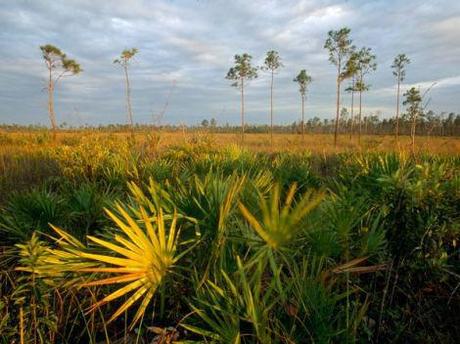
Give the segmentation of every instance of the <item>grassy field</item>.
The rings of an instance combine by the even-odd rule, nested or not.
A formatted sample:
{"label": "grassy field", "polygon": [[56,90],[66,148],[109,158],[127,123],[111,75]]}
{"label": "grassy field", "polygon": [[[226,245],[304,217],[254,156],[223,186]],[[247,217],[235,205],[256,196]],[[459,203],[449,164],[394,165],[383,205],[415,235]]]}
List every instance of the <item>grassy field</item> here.
{"label": "grassy field", "polygon": [[60,132],[55,140],[45,131],[0,132],[0,339],[1,343],[419,343],[457,343],[460,333],[460,139],[441,137],[417,137],[417,152],[412,152],[409,137],[402,137],[396,146],[393,137],[364,136],[360,145],[346,135],[340,137],[338,148],[334,148],[332,135],[306,135],[304,143],[297,135],[277,134],[272,148],[267,134],[247,134],[244,145],[239,145],[239,135],[204,132],[137,132],[133,140],[129,134],[88,131]]}
{"label": "grassy field", "polygon": [[[245,135],[244,147],[252,151],[263,152],[278,151],[299,152],[306,151],[316,154],[327,154],[359,151],[364,152],[412,152],[410,136],[401,136],[397,144],[394,136],[382,135],[363,135],[359,145],[356,135],[350,137],[347,133],[339,136],[337,148],[333,143],[333,134],[306,134],[303,141],[301,135],[291,134],[274,134],[273,148],[270,144],[270,134],[250,134]],[[150,144],[160,148],[180,144],[186,144],[196,142],[208,142],[219,147],[223,147],[233,144],[241,145],[241,135],[229,133],[214,133],[210,131],[197,131],[171,132],[156,131],[148,132],[136,132],[135,136],[137,144]],[[416,140],[416,149],[418,153],[440,154],[447,155],[460,155],[460,137],[419,136]],[[0,141],[3,145],[3,150],[10,151],[11,146],[38,144],[45,142],[51,143],[51,136],[45,132],[32,131],[28,132],[0,132]],[[75,131],[60,132],[57,137],[57,142],[62,144],[71,145],[86,137],[115,137],[126,140],[130,137],[130,133],[117,132],[111,133],[87,130]]]}

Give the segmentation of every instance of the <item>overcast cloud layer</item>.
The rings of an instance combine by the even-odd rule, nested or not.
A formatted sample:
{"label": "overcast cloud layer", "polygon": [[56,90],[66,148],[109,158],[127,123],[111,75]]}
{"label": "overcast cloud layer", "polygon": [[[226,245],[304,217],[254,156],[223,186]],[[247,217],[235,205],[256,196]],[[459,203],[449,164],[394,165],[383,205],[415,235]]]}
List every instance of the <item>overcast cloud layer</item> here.
{"label": "overcast cloud layer", "polygon": [[[39,0],[21,1],[0,0],[0,123],[35,123],[48,124],[45,87],[46,69],[38,46],[49,43],[58,46],[70,57],[80,62],[84,71],[81,75],[65,79],[57,90],[56,107],[58,121],[74,125],[125,122],[123,73],[111,62],[125,48],[137,47],[140,52],[130,68],[135,122],[148,123],[163,107],[173,84],[175,83],[163,123],[197,123],[204,118],[215,117],[220,124],[239,122],[239,94],[225,77],[236,53],[248,52],[253,56],[255,64],[260,65],[267,50],[278,50],[286,66],[275,79],[275,114],[278,124],[298,120],[300,104],[297,87],[292,81],[299,70],[305,68],[314,79],[308,95],[307,117],[332,118],[335,110],[335,69],[328,61],[328,55],[323,47],[328,31],[346,26],[351,27],[353,43],[358,47],[369,46],[377,56],[378,68],[367,80],[373,87],[364,97],[365,113],[381,111],[383,116],[392,116],[395,104],[395,81],[389,68],[395,55],[405,52],[413,62],[408,68],[405,86],[418,85],[423,89],[437,82],[431,93],[430,108],[436,111],[460,112],[460,0],[427,1],[393,0],[369,1],[318,1],[219,0],[107,1],[100,0],[56,1]],[[268,117],[269,77],[261,73],[258,79],[251,82],[247,90],[247,121],[253,123],[265,123]],[[343,105],[349,106],[350,99],[346,94]]]}

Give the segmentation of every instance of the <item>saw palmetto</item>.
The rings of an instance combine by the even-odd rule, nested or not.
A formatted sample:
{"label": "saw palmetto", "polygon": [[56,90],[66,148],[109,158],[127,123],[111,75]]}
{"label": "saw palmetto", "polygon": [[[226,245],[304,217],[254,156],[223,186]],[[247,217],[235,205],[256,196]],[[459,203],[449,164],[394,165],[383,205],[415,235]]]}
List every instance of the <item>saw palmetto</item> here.
{"label": "saw palmetto", "polygon": [[259,194],[259,206],[260,220],[247,209],[245,205],[239,202],[239,207],[244,218],[266,244],[270,248],[274,250],[280,249],[288,245],[295,237],[302,227],[300,224],[304,217],[320,203],[323,198],[323,194],[310,191],[306,193],[295,203],[295,197],[297,189],[296,184],[292,184],[287,193],[283,204],[281,204],[280,189],[280,185],[275,185],[270,194],[267,200],[263,194]]}
{"label": "saw palmetto", "polygon": [[[104,278],[90,281],[82,285],[87,287],[94,286],[125,284],[91,306],[93,310],[105,304],[122,297],[126,298],[125,302],[116,310],[109,320],[111,322],[140,300],[140,304],[131,324],[132,329],[144,314],[157,289],[170,269],[180,257],[176,253],[178,233],[176,229],[176,215],[173,216],[168,230],[166,229],[163,212],[161,208],[153,218],[149,217],[144,209],[140,209],[141,221],[137,221],[120,205],[116,206],[119,216],[108,210],[106,212],[120,230],[110,238],[104,237],[104,239],[88,235],[87,239],[100,247],[105,253],[100,253],[94,249],[90,250],[83,248],[73,248],[73,254],[78,250],[78,255],[83,261],[93,263],[90,267],[77,268],[75,272],[84,273],[107,274]],[[56,228],[61,234],[66,232]]]}
{"label": "saw palmetto", "polygon": [[110,318],[109,322],[115,319],[140,299],[142,299],[131,325],[132,328],[143,315],[148,305],[166,274],[178,258],[176,254],[177,243],[176,216],[174,216],[168,232],[166,230],[162,211],[160,209],[153,222],[148,216],[145,211],[141,210],[143,224],[145,225],[145,230],[141,229],[134,219],[120,206],[116,208],[122,216],[123,220],[107,210],[107,213],[123,232],[124,236],[116,234],[113,239],[117,244],[91,236],[87,238],[100,246],[119,254],[119,257],[83,252],[82,257],[102,263],[112,265],[87,269],[88,272],[106,273],[113,274],[114,276],[90,282],[85,285],[90,286],[126,283],[126,285],[113,292],[95,304],[92,308],[96,308],[106,303],[131,293],[127,299]]}

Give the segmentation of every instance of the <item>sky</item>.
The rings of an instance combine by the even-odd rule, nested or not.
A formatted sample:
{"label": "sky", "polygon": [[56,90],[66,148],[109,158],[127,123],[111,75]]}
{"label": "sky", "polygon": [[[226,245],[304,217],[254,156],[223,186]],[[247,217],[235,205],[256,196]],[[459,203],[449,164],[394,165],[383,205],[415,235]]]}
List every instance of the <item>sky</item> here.
{"label": "sky", "polygon": [[[329,63],[327,51],[323,47],[328,31],[349,26],[354,45],[370,47],[377,57],[377,70],[367,77],[372,89],[363,95],[363,112],[388,117],[393,115],[396,101],[395,81],[390,67],[395,56],[405,52],[412,61],[408,67],[403,89],[413,86],[420,87],[422,92],[435,82],[435,86],[430,92],[429,108],[437,112],[460,112],[460,0],[407,0],[291,1],[249,0],[74,0],[59,1],[37,0],[0,0],[0,123],[37,124],[48,125],[46,79],[47,71],[38,46],[45,44],[54,44],[80,63],[84,71],[79,75],[62,79],[56,90],[56,111],[58,122],[72,125],[122,123],[127,120],[122,69],[112,63],[123,49],[135,47],[140,51],[130,66],[134,122],[158,124],[159,116],[168,101],[161,124],[198,124],[203,119],[215,118],[219,124],[238,124],[240,119],[240,94],[224,76],[233,63],[234,55],[246,52],[252,55],[254,65],[262,65],[267,50],[278,50],[285,66],[275,77],[274,114],[276,124],[292,123],[300,118],[300,95],[293,79],[302,68],[314,78],[307,95],[306,117],[334,118],[335,110],[335,67]],[[258,77],[246,86],[246,118],[248,123],[267,123],[269,114],[269,75],[261,70]],[[342,106],[350,107],[350,96],[344,93]]]}

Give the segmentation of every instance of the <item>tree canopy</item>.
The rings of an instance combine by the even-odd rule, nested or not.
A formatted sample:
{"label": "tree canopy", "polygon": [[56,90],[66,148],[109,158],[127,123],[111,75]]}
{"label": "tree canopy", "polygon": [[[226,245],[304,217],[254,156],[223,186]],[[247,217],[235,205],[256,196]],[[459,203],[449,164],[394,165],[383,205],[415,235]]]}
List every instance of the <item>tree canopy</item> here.
{"label": "tree canopy", "polygon": [[399,81],[403,81],[405,77],[405,67],[411,62],[409,58],[404,54],[400,54],[395,57],[393,64],[391,66],[393,70],[393,75],[398,78]]}
{"label": "tree canopy", "polygon": [[258,77],[257,68],[252,66],[251,62],[252,56],[246,53],[241,54],[243,55],[238,55],[238,54],[234,56],[234,66],[230,68],[226,76],[226,79],[234,81],[231,86],[237,87],[241,87],[243,80],[250,80]]}
{"label": "tree canopy", "polygon": [[278,52],[273,50],[271,50],[267,52],[266,57],[264,61],[264,65],[262,66],[262,70],[271,71],[271,72],[275,72],[280,68],[284,66],[282,62]]}
{"label": "tree canopy", "polygon": [[412,87],[403,94],[404,98],[403,105],[407,106],[408,115],[412,118],[413,116],[417,115],[420,110],[420,106],[422,99],[421,95],[419,90],[414,87]]}
{"label": "tree canopy", "polygon": [[295,82],[299,85],[299,91],[303,97],[304,96],[305,96],[308,86],[312,81],[312,77],[309,75],[308,74],[305,69],[302,69],[297,76],[292,80]]}
{"label": "tree canopy", "polygon": [[329,61],[336,66],[340,64],[344,57],[350,54],[353,49],[352,41],[349,37],[351,30],[345,27],[337,31],[333,30],[328,32],[328,37],[325,43],[324,48],[329,51]]}
{"label": "tree canopy", "polygon": [[60,71],[58,78],[66,74],[69,75],[74,75],[79,74],[82,70],[81,66],[73,59],[69,59],[60,49],[55,46],[50,44],[45,45],[39,46],[44,60],[47,65],[48,69],[54,71]]}
{"label": "tree canopy", "polygon": [[130,49],[126,49],[122,51],[119,58],[116,58],[113,62],[113,63],[123,65],[121,66],[126,66],[128,65],[130,60],[138,53],[138,49],[136,48],[132,48]]}

